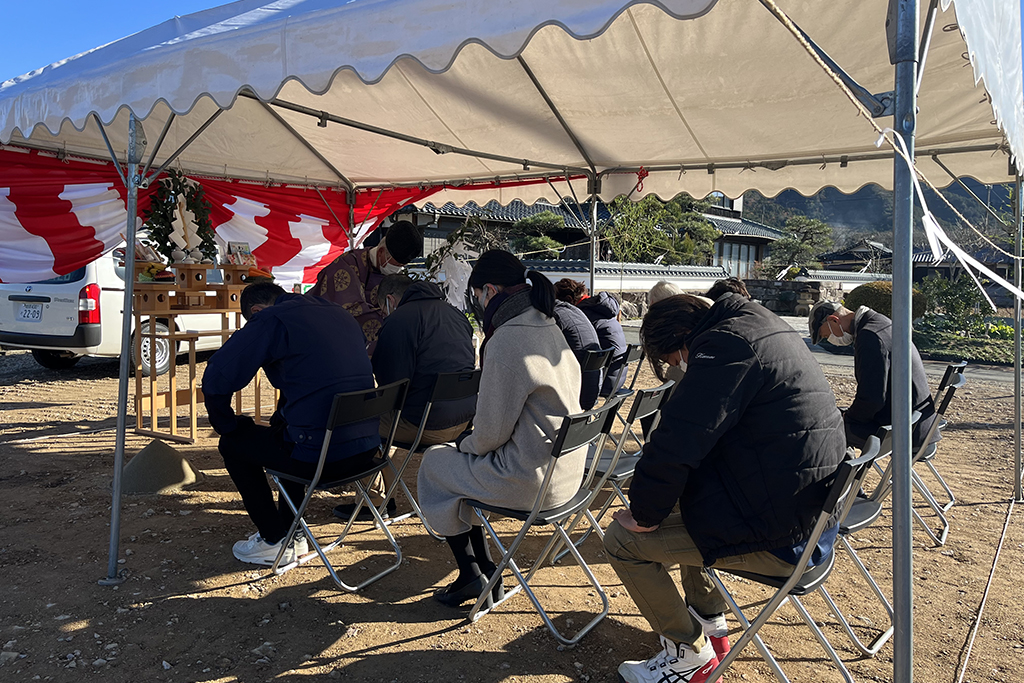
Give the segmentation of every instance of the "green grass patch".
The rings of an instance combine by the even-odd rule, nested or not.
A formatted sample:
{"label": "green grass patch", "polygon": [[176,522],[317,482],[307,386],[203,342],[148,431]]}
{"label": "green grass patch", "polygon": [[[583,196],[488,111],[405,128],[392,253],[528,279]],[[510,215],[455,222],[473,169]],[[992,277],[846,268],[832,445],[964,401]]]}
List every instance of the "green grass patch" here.
{"label": "green grass patch", "polygon": [[1004,339],[974,338],[965,338],[952,333],[937,331],[922,332],[915,330],[913,334],[913,341],[923,358],[934,360],[964,360],[982,363],[1012,365],[1014,361],[1014,341]]}

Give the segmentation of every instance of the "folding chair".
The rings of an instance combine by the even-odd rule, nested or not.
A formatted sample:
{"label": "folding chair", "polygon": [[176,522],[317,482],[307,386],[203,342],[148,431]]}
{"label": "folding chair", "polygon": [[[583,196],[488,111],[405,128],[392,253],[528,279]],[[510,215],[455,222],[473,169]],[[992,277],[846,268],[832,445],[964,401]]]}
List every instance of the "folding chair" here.
{"label": "folding chair", "polygon": [[[847,501],[841,513],[838,540],[887,613],[890,625],[876,636],[869,644],[865,645],[855,632],[843,613],[823,585],[819,589],[827,605],[854,646],[865,656],[873,657],[894,634],[894,614],[891,604],[869,572],[850,542],[852,535],[863,530],[875,522],[881,514],[882,506],[880,502],[858,495],[847,496]],[[891,455],[892,449],[891,425],[881,429],[876,437],[879,441],[879,447],[871,465],[875,465],[879,459]],[[854,484],[858,490],[864,479],[862,475]],[[915,412],[912,417],[912,422],[916,423],[921,413]],[[865,467],[863,475],[871,468]]]}
{"label": "folding chair", "polygon": [[[605,400],[611,400],[612,397],[617,397],[626,398],[632,395],[634,391],[636,382],[641,369],[644,352],[642,346],[638,345],[630,344],[627,348],[623,365],[627,374],[630,365],[635,364],[635,369],[631,380],[628,385],[620,388]],[[618,420],[622,423],[624,428],[641,449],[644,442],[636,436],[632,429],[631,424],[627,424],[623,419],[621,415],[617,415]]]}
{"label": "folding chair", "polygon": [[[934,421],[912,461],[911,478],[914,489],[919,493],[938,518],[941,528],[937,533],[921,516],[916,509],[911,509],[915,520],[936,545],[940,546],[944,545],[949,533],[949,523],[944,513],[952,503],[945,508],[939,504],[930,490],[913,467],[919,462],[930,463],[937,451],[937,444],[931,442],[939,426],[940,422],[956,392],[966,384],[966,378],[961,374],[955,373],[935,409],[939,417]],[[891,472],[893,464],[891,460],[883,473],[881,481],[871,495],[871,499],[880,502],[884,501],[892,492]],[[938,474],[933,465],[928,466],[941,481],[951,500],[955,500],[952,493]]]}
{"label": "folding chair", "polygon": [[582,372],[604,370],[610,361],[614,349],[608,349],[588,350],[584,352],[584,358],[580,364]]}
{"label": "folding chair", "polygon": [[[947,512],[955,504],[956,500],[954,495],[947,483],[935,467],[934,462],[935,448],[930,453],[926,453],[921,459],[943,490],[947,499],[946,503],[941,505],[943,512]],[[944,388],[954,383],[962,388],[966,383],[966,379],[963,374],[967,364],[966,360],[955,363],[950,363],[947,367],[936,393],[938,397]],[[945,405],[939,406],[938,429],[941,433],[949,423],[944,416],[949,402]]]}
{"label": "folding chair", "polygon": [[634,364],[636,365],[632,378],[627,386],[622,387],[613,395],[623,396],[623,397],[631,395],[634,389],[641,367],[644,356],[643,348],[640,345],[628,344],[623,364],[624,370],[628,376],[629,367]]}
{"label": "folding chair", "polygon": [[[967,361],[957,361],[959,362],[949,363],[946,368],[934,395],[938,397],[951,381],[954,375],[962,375],[967,365]],[[940,416],[938,429],[942,431],[948,424],[944,417]]]}
{"label": "folding chair", "polygon": [[[745,571],[706,567],[705,570],[743,628],[743,634],[716,668],[708,675],[708,680],[717,681],[738,657],[745,646],[753,642],[781,682],[788,683],[788,679],[758,635],[759,630],[784,602],[790,601],[834,664],[845,681],[853,683],[852,677],[840,658],[804,606],[799,598],[819,589],[831,573],[835,559],[834,549],[816,567],[807,566],[831,516],[847,507],[853,492],[879,455],[879,440],[873,435],[867,441],[860,457],[842,462],[834,474],[827,496],[803,551],[791,575],[787,577],[768,576]],[[723,571],[755,583],[779,589],[751,623],[747,619],[719,576]]]}
{"label": "folding chair", "polygon": [[951,382],[953,378],[953,375],[962,375],[967,365],[967,361],[957,361],[959,362],[949,363],[946,368],[943,376],[936,390],[936,395],[939,395]]}
{"label": "folding chair", "polygon": [[[547,627],[559,642],[568,646],[574,645],[606,616],[609,610],[608,598],[591,570],[563,528],[563,523],[584,509],[591,497],[590,489],[581,485],[576,494],[567,502],[555,508],[542,510],[541,506],[547,494],[555,468],[559,458],[576,450],[593,444],[596,452],[601,452],[613,425],[613,416],[621,403],[622,398],[617,398],[594,410],[565,417],[554,441],[550,460],[533,507],[529,510],[519,510],[502,507],[475,500],[466,501],[474,510],[502,555],[496,569],[469,614],[470,621],[475,621],[522,590],[526,593]],[[560,633],[528,584],[553,545],[553,540],[548,543],[541,556],[525,577],[513,558],[532,527],[551,525],[557,538],[564,542],[602,601],[602,611],[570,638]],[[486,512],[517,519],[523,522],[521,529],[506,550],[487,517]],[[519,585],[505,593],[505,597],[497,602],[492,602],[492,590],[499,582],[506,567],[512,571]]]}
{"label": "folding chair", "polygon": [[481,370],[468,371],[447,373],[438,373],[429,399],[425,406],[423,414],[419,424],[417,433],[412,443],[393,442],[392,447],[408,450],[408,454],[401,466],[396,470],[389,452],[388,465],[395,474],[395,482],[386,492],[384,499],[377,510],[383,518],[388,502],[393,499],[397,488],[401,488],[413,509],[411,512],[396,516],[388,520],[388,524],[415,516],[419,519],[428,533],[436,539],[445,540],[434,531],[422,514],[417,502],[402,477],[414,453],[426,450],[420,444],[432,408],[435,403],[465,399],[478,394]]}
{"label": "folding chair", "polygon": [[[294,514],[294,520],[271,569],[277,575],[319,556],[336,584],[345,591],[356,592],[397,569],[402,563],[401,549],[370,500],[361,480],[378,473],[389,464],[388,454],[395,434],[408,387],[408,379],[370,390],[337,394],[334,398],[316,471],[310,479],[271,469],[266,469],[279,490],[279,494]],[[339,546],[347,536],[364,502],[369,507],[377,526],[381,528],[396,555],[395,564],[351,587],[341,579],[327,557],[327,553]],[[389,413],[393,415],[392,429],[384,446],[365,471],[337,480],[322,481],[321,476],[325,465],[333,430],[342,426],[382,416]],[[355,485],[358,495],[355,510],[338,538],[324,547],[315,537],[302,516],[316,489],[330,489],[351,483]],[[284,566],[280,565],[285,549],[290,546],[300,525],[314,551]],[[298,508],[290,498],[281,483],[282,479],[305,484],[307,491]]]}
{"label": "folding chair", "polygon": [[[641,419],[653,416],[656,424],[660,416],[660,411],[670,395],[675,383],[670,381],[656,388],[637,391],[625,422],[626,426],[610,455],[606,452],[589,453],[587,469],[584,485],[591,488],[591,497],[584,508],[565,526],[566,534],[570,536],[581,519],[586,518],[590,527],[575,542],[577,548],[595,531],[602,540],[604,535],[600,522],[612,503],[618,498],[627,508],[629,504],[620,486],[631,477],[640,457],[639,453],[623,455],[629,428]],[[609,482],[612,488],[596,516],[590,510],[599,493]],[[552,564],[564,557],[569,551],[563,550],[552,558]]]}

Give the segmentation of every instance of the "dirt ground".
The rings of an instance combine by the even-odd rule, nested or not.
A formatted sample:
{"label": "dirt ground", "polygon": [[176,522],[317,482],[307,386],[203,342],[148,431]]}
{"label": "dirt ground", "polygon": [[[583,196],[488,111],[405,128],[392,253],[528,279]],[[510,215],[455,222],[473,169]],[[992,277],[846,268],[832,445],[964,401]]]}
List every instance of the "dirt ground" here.
{"label": "dirt ground", "polygon": [[[290,682],[319,677],[357,681],[614,681],[618,662],[653,655],[657,642],[592,538],[583,552],[609,596],[612,613],[574,649],[559,648],[523,594],[476,623],[430,599],[433,590],[451,580],[455,568],[445,545],[432,539],[412,520],[391,525],[404,551],[404,567],[357,594],[341,593],[316,561],[279,577],[235,561],[229,547],[253,531],[216,451],[216,440],[204,419],[196,445],[176,447],[203,476],[185,492],[125,498],[119,564],[125,582],[114,589],[96,584],[106,574],[118,367],[115,361],[87,359],[62,374],[38,367],[26,352],[13,352],[0,357],[0,577],[0,681],[112,681]],[[915,678],[930,683],[956,683],[1007,515],[1012,479],[1012,385],[970,382],[951,407],[937,463],[957,495],[947,546],[935,549],[921,530],[915,530]],[[1019,586],[1024,580],[1024,531],[1020,507],[1013,513],[964,681],[1024,681],[1024,643]],[[832,681],[840,678],[791,606],[785,606],[761,633],[793,681]],[[563,629],[579,628],[600,604],[577,567],[567,560],[537,572],[536,591]],[[827,586],[862,634],[870,637],[885,620],[881,607],[869,599],[848,558],[840,554]],[[856,655],[819,596],[805,600],[857,680],[892,680],[892,644],[871,660]],[[356,579],[386,562],[383,536],[367,524],[334,557]],[[855,546],[887,593],[891,572],[891,520],[887,509],[880,521],[855,539]],[[725,678],[734,681],[773,681],[757,652],[749,648]],[[340,530],[329,513],[338,496],[322,494],[306,515],[312,526]],[[729,584],[744,608],[765,599],[767,593],[748,582]],[[841,405],[852,397],[853,378],[839,374],[829,376]],[[127,453],[137,453],[150,440],[130,434]],[[544,538],[529,538],[525,550],[536,553]],[[646,369],[639,384],[653,386],[653,378]]]}

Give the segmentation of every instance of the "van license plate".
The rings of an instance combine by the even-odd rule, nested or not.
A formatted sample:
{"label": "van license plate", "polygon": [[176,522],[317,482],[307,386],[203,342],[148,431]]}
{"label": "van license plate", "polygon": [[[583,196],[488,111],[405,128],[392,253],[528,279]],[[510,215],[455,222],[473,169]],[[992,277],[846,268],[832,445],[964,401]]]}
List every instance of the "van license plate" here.
{"label": "van license plate", "polygon": [[16,317],[18,321],[29,322],[40,322],[42,317],[43,304],[21,304]]}

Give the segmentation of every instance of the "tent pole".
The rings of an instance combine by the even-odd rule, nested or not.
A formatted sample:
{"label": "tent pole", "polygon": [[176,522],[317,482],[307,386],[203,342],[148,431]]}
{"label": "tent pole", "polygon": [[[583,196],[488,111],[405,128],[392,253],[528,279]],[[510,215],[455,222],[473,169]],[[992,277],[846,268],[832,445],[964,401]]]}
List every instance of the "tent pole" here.
{"label": "tent pole", "polygon": [[[1022,314],[1021,299],[1014,297],[1014,326],[1015,330],[1014,341],[1014,447],[1015,459],[1014,502],[1024,502],[1022,492],[1022,395],[1021,318]],[[1022,240],[1024,240],[1024,203],[1021,198],[1022,182],[1021,174],[1017,174],[1015,179],[1014,194],[1014,214],[1016,239],[1015,243],[1014,284],[1020,289],[1022,281]]]}
{"label": "tent pole", "polygon": [[598,213],[597,208],[598,196],[595,191],[591,196],[591,215],[590,238],[590,262],[589,266],[590,284],[590,291],[592,295],[596,294],[596,263],[598,259],[598,241],[597,237],[598,231]]}
{"label": "tent pole", "polygon": [[127,206],[127,215],[125,259],[125,284],[122,323],[117,414],[108,563],[107,576],[99,581],[100,585],[114,586],[123,582],[123,578],[118,575],[117,563],[119,551],[119,542],[123,468],[126,433],[132,319],[134,272],[138,186],[138,167],[142,154],[137,145],[137,121],[134,114],[130,112],[128,133]]}
{"label": "tent pole", "polygon": [[[900,157],[894,155],[893,302],[892,422],[893,426],[893,547],[894,637],[894,683],[913,683],[913,595],[911,499],[911,315],[913,200],[912,171]],[[916,83],[919,46],[919,0],[890,0],[890,12],[895,11],[895,33],[890,35],[890,60],[895,66],[895,107],[893,128],[904,138],[910,158],[914,159],[916,122]]]}
{"label": "tent pole", "polygon": [[347,242],[346,251],[352,250],[352,239],[355,229],[355,206],[357,198],[357,194],[355,190],[351,188],[346,193],[348,208],[348,226],[343,226]]}

